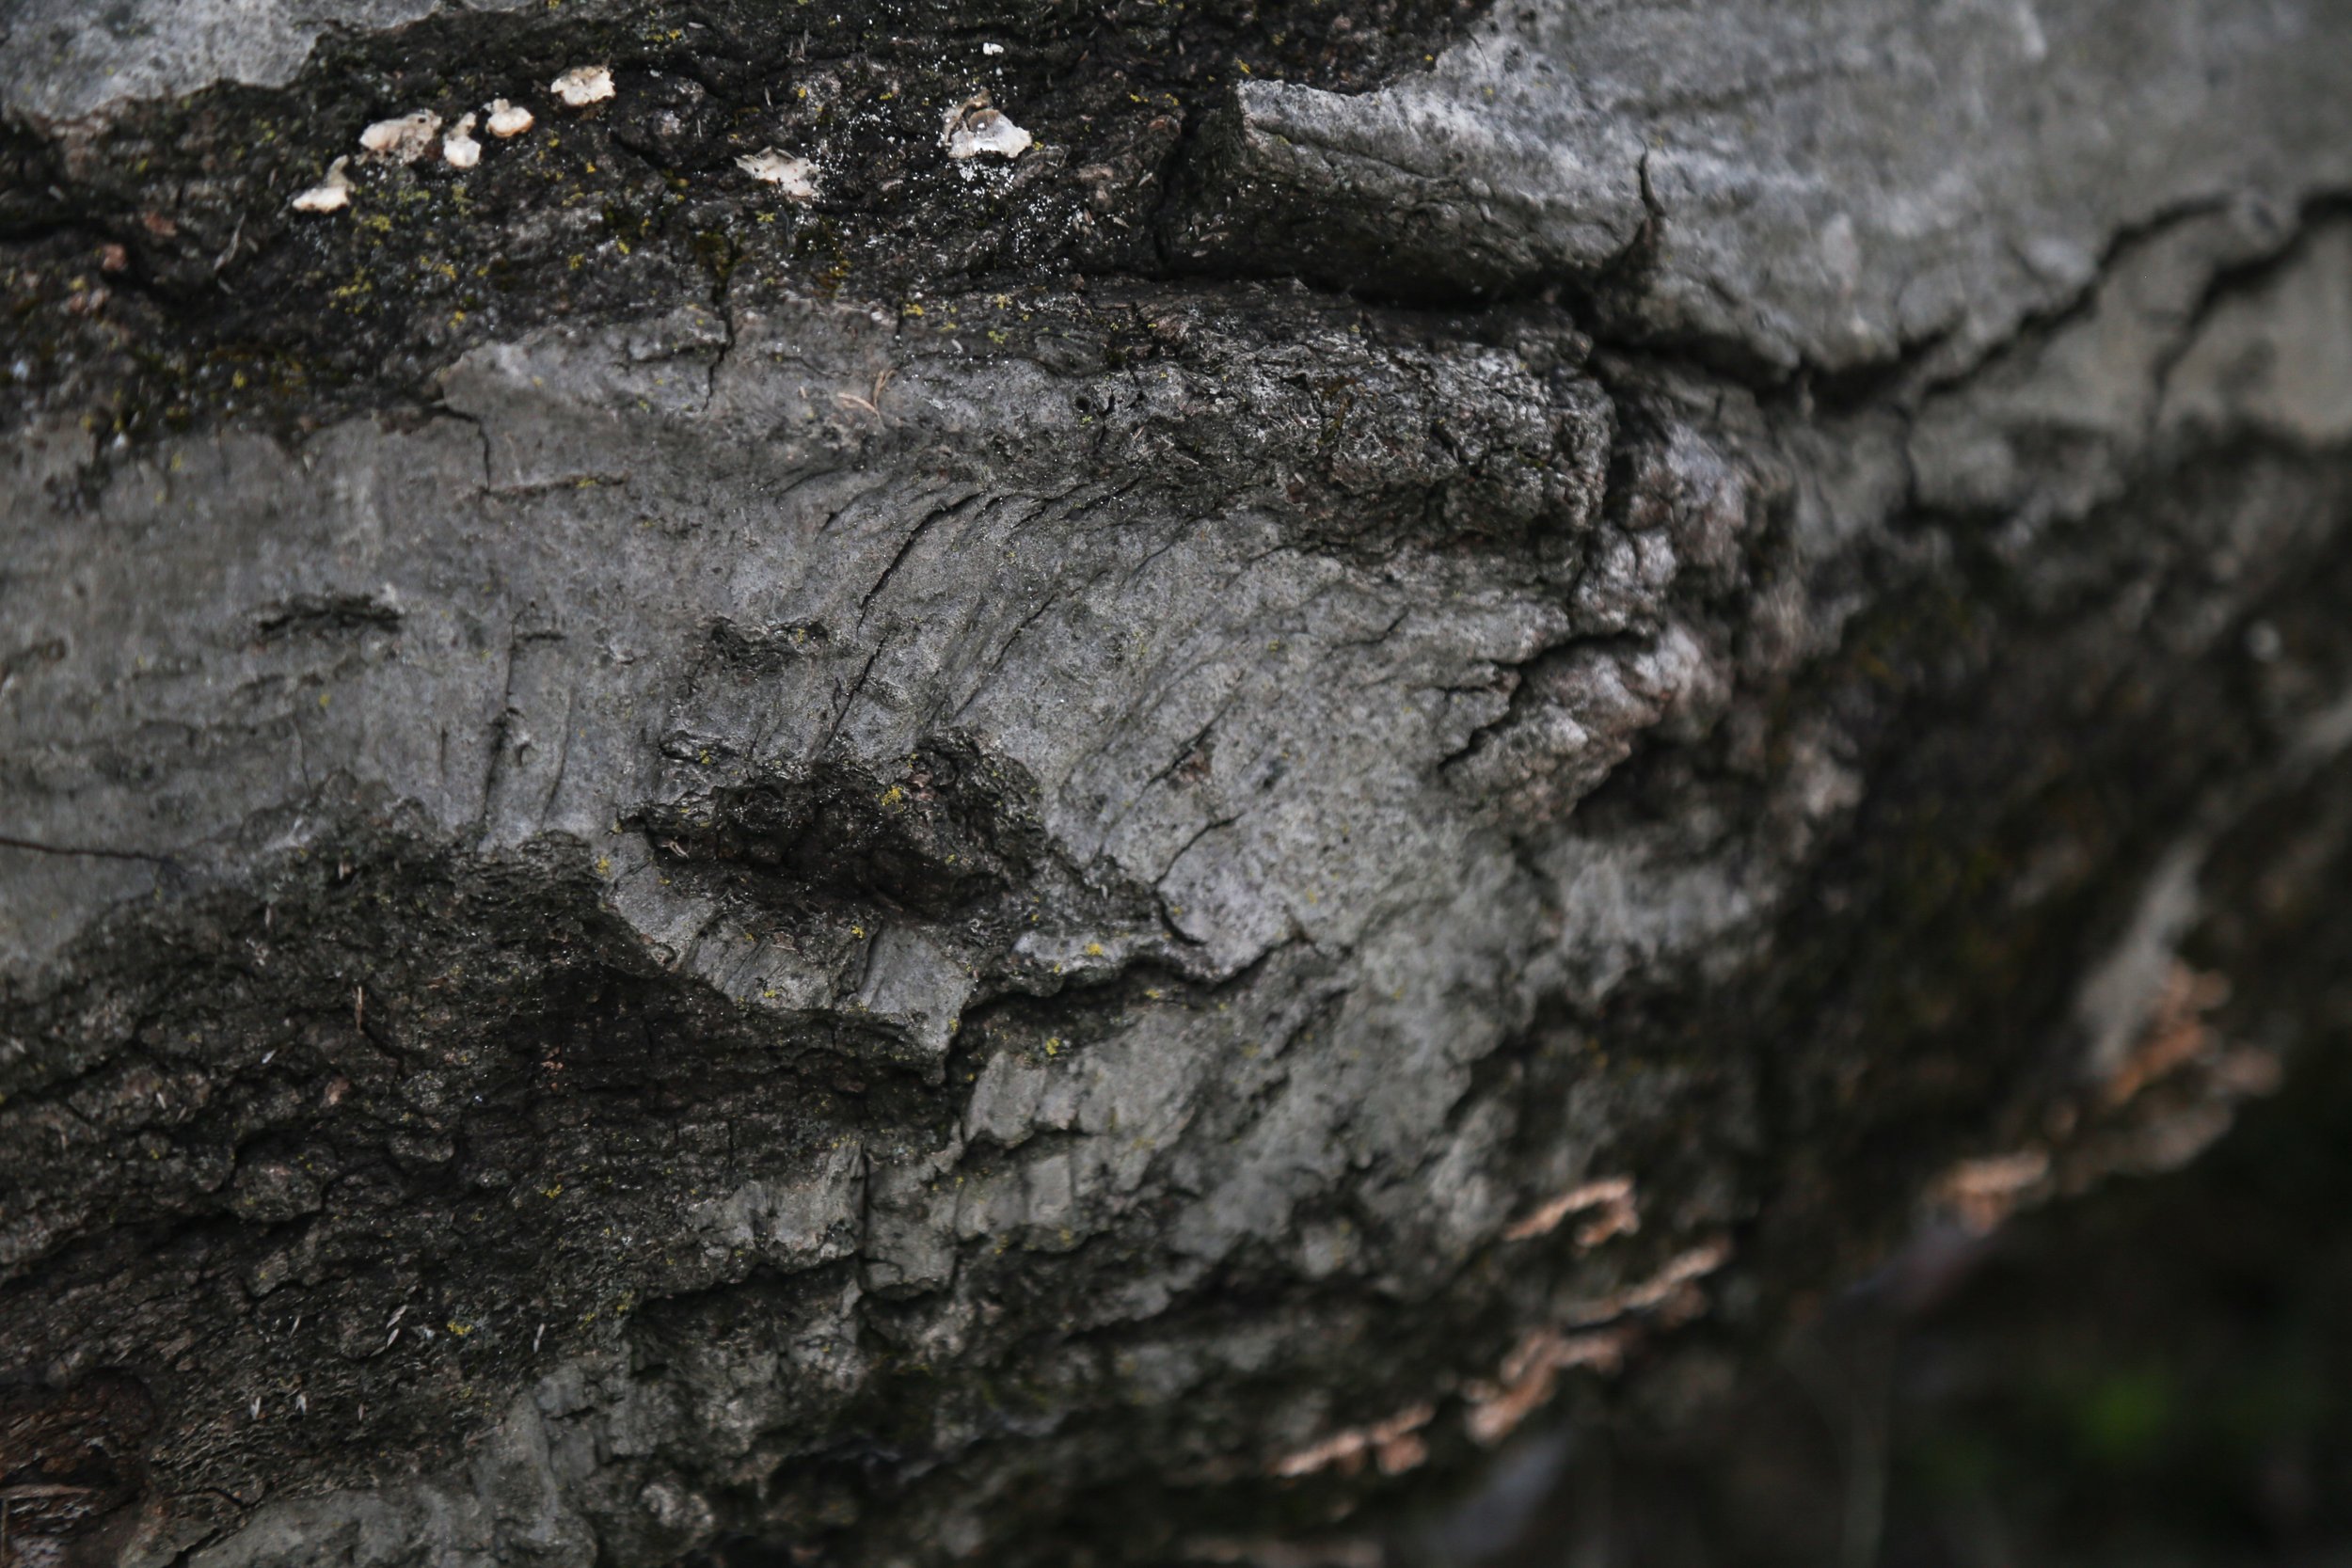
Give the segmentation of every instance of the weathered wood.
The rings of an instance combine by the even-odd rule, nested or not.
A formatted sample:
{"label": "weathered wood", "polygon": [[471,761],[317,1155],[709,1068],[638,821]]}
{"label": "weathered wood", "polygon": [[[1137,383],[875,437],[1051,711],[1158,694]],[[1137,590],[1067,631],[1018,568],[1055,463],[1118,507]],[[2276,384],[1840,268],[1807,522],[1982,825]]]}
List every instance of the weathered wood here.
{"label": "weathered wood", "polygon": [[[788,1545],[841,1561],[1230,1560],[1442,1495],[1577,1378],[1658,1400],[1739,1357],[1936,1207],[1968,1223],[2210,1132],[2268,1069],[2221,1039],[2216,927],[2262,899],[2269,933],[2339,864],[2313,801],[2344,779],[2352,575],[2352,13],[2320,0],[1766,5],[988,11],[699,4],[18,4],[0,13],[0,241],[11,279],[0,578],[0,1376],[1,1562],[643,1564]],[[420,110],[442,119],[414,164],[361,153],[364,126]],[[550,84],[604,65],[612,98],[567,107]],[[290,204],[346,156],[346,200]],[[501,98],[536,118],[509,138],[483,119]],[[469,111],[477,163],[438,152]]]}

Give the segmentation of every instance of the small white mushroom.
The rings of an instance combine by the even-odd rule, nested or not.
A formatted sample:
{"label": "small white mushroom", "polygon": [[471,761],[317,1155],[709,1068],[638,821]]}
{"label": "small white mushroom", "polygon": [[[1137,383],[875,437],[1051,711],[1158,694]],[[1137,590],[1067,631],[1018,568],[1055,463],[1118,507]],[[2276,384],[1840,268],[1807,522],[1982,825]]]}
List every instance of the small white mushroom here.
{"label": "small white mushroom", "polygon": [[1003,44],[992,41],[986,41],[981,44],[981,52],[986,55],[1002,55],[1006,51]]}
{"label": "small white mushroom", "polygon": [[803,202],[813,200],[817,194],[816,168],[809,159],[787,155],[771,147],[736,159],[739,167],[756,181],[778,187],[782,194],[794,200]]}
{"label": "small white mushroom", "polygon": [[[330,166],[321,183],[298,193],[292,198],[291,205],[295,210],[308,213],[324,214],[341,210],[348,204],[349,182],[346,172],[347,157],[338,157]],[[265,1066],[275,1050],[262,1058]]]}
{"label": "small white mushroom", "polygon": [[577,67],[563,73],[550,84],[550,91],[568,107],[582,108],[614,98],[616,89],[608,68],[598,65]]}
{"label": "small white mushroom", "polygon": [[513,104],[503,98],[494,100],[486,105],[486,128],[490,135],[501,139],[507,139],[530,131],[534,123],[534,116],[526,108]]}
{"label": "small white mushroom", "polygon": [[1034,143],[1032,135],[993,106],[988,92],[981,91],[948,112],[944,123],[941,141],[951,159],[965,160],[986,153],[1015,159]]}
{"label": "small white mushroom", "polygon": [[462,170],[475,167],[481,158],[482,145],[471,135],[477,120],[474,113],[468,113],[455,125],[442,142],[442,158],[453,167]]}
{"label": "small white mushroom", "polygon": [[362,149],[372,156],[411,165],[430,152],[442,124],[439,115],[423,110],[373,123],[362,132],[359,139]]}

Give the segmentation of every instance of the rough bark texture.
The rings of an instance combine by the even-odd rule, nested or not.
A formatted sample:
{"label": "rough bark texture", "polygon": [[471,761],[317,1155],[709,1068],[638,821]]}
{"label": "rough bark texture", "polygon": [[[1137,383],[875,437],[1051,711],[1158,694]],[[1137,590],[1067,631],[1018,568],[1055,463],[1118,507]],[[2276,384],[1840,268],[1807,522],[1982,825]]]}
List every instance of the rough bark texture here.
{"label": "rough bark texture", "polygon": [[[1536,0],[1479,14],[1416,0],[974,10],[605,0],[564,3],[0,4],[0,243],[11,285],[0,531],[0,1564],[665,1564],[702,1555],[882,1563],[1242,1560],[1336,1533],[1351,1560],[1578,1379],[1663,1406],[1693,1396],[1935,1210],[1972,1226],[2112,1169],[2183,1159],[2274,1076],[2284,1000],[2211,977],[2283,964],[2344,866],[2352,661],[2352,9],[2327,0],[1819,0],[1800,5]],[[355,159],[344,211],[289,209],[373,119],[502,97],[539,118],[469,170]],[[941,127],[979,88],[1037,141],[1017,158],[949,159]],[[734,160],[770,147],[813,161],[813,201],[755,182]],[[548,83],[576,64],[611,66],[612,100],[567,111]]]}

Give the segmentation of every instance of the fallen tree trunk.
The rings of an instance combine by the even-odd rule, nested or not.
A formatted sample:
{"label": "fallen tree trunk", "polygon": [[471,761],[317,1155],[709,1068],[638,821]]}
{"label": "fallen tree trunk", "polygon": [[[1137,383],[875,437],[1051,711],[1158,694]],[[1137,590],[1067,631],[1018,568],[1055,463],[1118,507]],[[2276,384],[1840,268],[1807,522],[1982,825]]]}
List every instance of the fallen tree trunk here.
{"label": "fallen tree trunk", "polygon": [[2352,578],[2352,19],[2339,8],[2169,0],[1694,13],[1666,4],[944,12],[686,4],[69,7],[30,0],[5,21],[10,379],[0,645],[0,1563],[659,1563],[779,1549],[838,1561],[1246,1560],[1262,1542],[1355,1533],[1455,1485],[1573,1379],[1666,1402],[1724,1371],[1933,1212],[1976,1227],[2106,1171],[2182,1160],[2276,1075],[2270,1006],[2221,982],[2288,949],[2342,871]]}

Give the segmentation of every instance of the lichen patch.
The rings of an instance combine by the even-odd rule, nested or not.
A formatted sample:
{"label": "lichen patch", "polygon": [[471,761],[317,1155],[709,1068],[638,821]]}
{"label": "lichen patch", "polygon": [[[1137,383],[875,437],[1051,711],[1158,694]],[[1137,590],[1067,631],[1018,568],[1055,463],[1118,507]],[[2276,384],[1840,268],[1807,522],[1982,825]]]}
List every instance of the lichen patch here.
{"label": "lichen patch", "polygon": [[441,151],[444,161],[453,168],[464,170],[476,166],[481,157],[482,146],[472,134],[478,119],[473,113],[467,113],[443,139]]}
{"label": "lichen patch", "polygon": [[341,210],[348,204],[350,184],[346,171],[348,158],[339,156],[330,166],[321,183],[299,192],[292,199],[290,205],[296,211],[316,214],[326,214]]}
{"label": "lichen patch", "polygon": [[1587,1367],[1606,1376],[1618,1370],[1635,1341],[1634,1330],[1624,1327],[1567,1335],[1547,1327],[1530,1331],[1502,1364],[1497,1383],[1472,1383],[1466,1391],[1470,1404],[1464,1426],[1473,1441],[1488,1448],[1500,1443],[1554,1394],[1561,1372]]}
{"label": "lichen patch", "polygon": [[609,69],[602,65],[576,67],[562,73],[550,83],[549,91],[567,107],[581,109],[611,100],[615,96],[616,89]]}
{"label": "lichen patch", "polygon": [[485,106],[485,128],[491,135],[500,139],[509,139],[532,130],[536,119],[528,108],[514,104],[504,98],[494,100]]}
{"label": "lichen patch", "polygon": [[1545,1203],[1503,1230],[1504,1241],[1518,1242],[1548,1234],[1570,1215],[1596,1210],[1599,1214],[1578,1228],[1576,1239],[1579,1246],[1589,1247],[1618,1235],[1639,1230],[1639,1213],[1633,1182],[1629,1178],[1620,1177],[1590,1180]]}
{"label": "lichen patch", "polygon": [[358,140],[363,150],[372,157],[412,165],[431,151],[442,126],[441,117],[432,111],[423,110],[374,122],[364,128]]}
{"label": "lichen patch", "polygon": [[1323,1440],[1278,1458],[1269,1469],[1279,1479],[1295,1479],[1336,1467],[1350,1475],[1359,1470],[1368,1454],[1375,1460],[1382,1475],[1394,1476],[1416,1467],[1427,1459],[1427,1445],[1419,1433],[1432,1421],[1437,1410],[1433,1404],[1423,1402],[1411,1405],[1378,1424],[1344,1429]]}
{"label": "lichen patch", "polygon": [[813,200],[818,193],[815,165],[806,158],[788,155],[771,147],[754,153],[742,155],[736,160],[739,166],[755,180],[775,187],[788,198],[803,202]]}
{"label": "lichen patch", "polygon": [[989,93],[980,91],[958,105],[946,116],[940,141],[951,158],[961,162],[986,153],[1014,160],[1035,143],[1031,135],[993,105]]}

